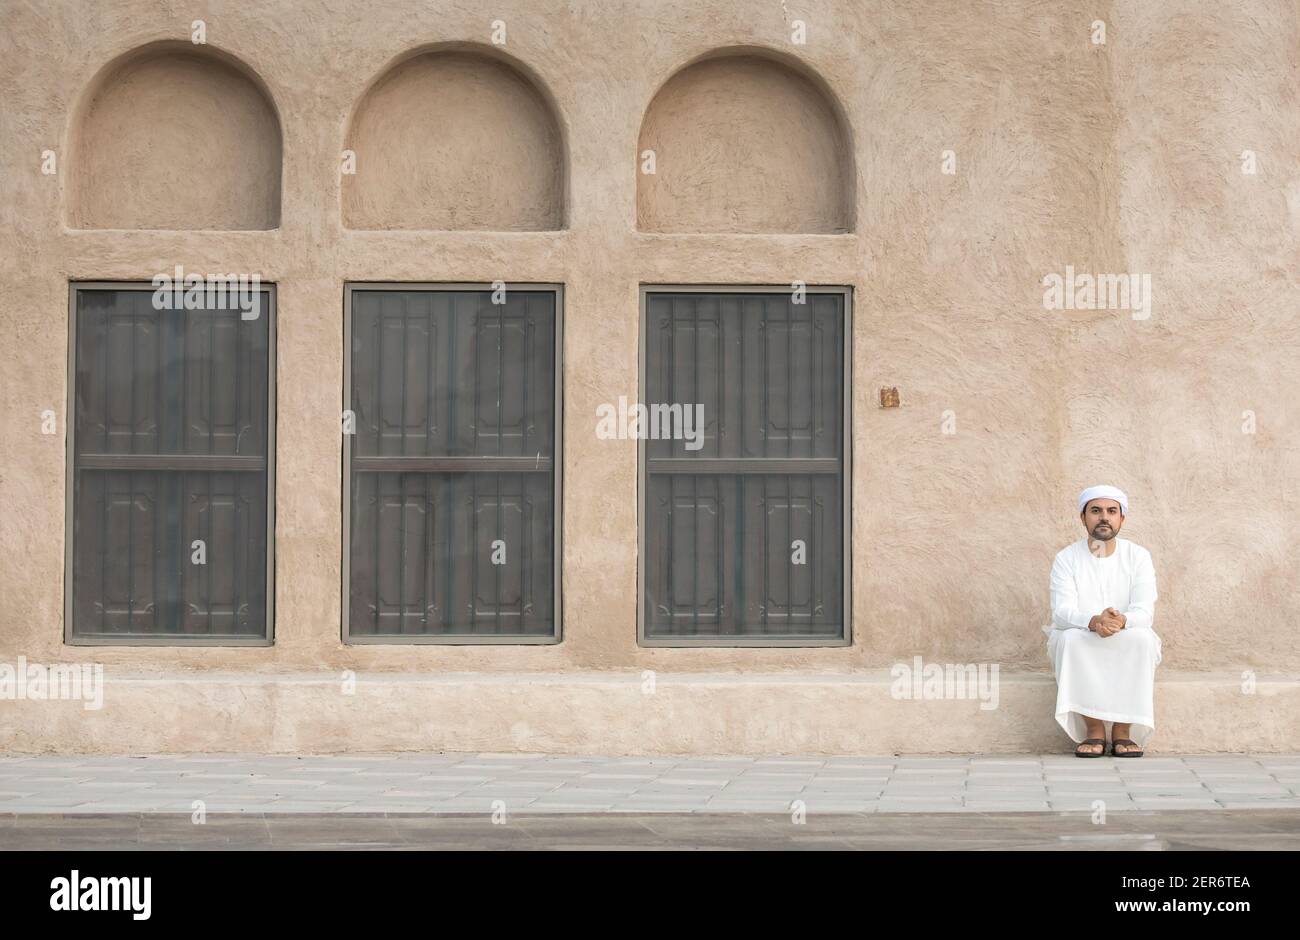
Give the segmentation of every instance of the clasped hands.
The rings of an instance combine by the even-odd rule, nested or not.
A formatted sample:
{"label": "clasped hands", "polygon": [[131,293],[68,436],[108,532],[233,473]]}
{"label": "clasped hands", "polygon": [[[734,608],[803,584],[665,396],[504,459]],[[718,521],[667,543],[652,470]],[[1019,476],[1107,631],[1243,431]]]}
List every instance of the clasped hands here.
{"label": "clasped hands", "polygon": [[1089,622],[1088,629],[1103,637],[1109,637],[1125,627],[1127,620],[1126,616],[1112,607],[1107,607],[1102,613],[1093,616]]}

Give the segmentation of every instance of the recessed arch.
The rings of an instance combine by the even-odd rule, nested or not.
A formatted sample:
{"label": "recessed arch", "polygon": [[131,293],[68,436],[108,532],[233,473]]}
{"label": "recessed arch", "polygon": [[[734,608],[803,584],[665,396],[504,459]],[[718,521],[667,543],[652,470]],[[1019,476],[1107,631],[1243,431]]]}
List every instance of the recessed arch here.
{"label": "recessed arch", "polygon": [[71,228],[147,229],[268,230],[279,226],[282,166],[282,134],[278,114],[262,80],[237,58],[208,46],[164,41],[137,48],[106,65],[90,83],[74,113],[69,139],[71,162],[67,217]]}
{"label": "recessed arch", "polygon": [[[853,231],[854,179],[852,142],[842,109],[825,82],[795,59],[763,49],[743,47],[713,52],[686,65],[671,76],[652,99],[643,118],[638,145],[641,160],[637,191],[637,228],[650,232],[717,233],[843,233]],[[654,173],[645,172],[647,151],[653,151]]]}
{"label": "recessed arch", "polygon": [[343,176],[342,213],[344,226],[354,229],[541,231],[562,229],[565,224],[565,143],[555,103],[540,81],[516,61],[480,45],[459,43],[411,51],[387,67],[362,95],[347,129],[345,148],[355,154],[355,173]]}

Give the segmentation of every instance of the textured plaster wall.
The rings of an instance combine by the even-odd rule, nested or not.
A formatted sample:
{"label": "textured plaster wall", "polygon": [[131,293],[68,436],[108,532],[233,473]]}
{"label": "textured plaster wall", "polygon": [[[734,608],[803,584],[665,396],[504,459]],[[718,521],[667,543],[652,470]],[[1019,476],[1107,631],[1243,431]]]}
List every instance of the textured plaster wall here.
{"label": "textured plaster wall", "polygon": [[[1164,639],[1163,681],[1258,672],[1293,684],[1299,671],[1300,373],[1300,104],[1297,100],[1300,15],[1288,1],[1106,2],[579,2],[544,11],[533,3],[414,2],[50,2],[0,5],[0,661],[100,661],[110,673],[272,676],[373,673],[516,675],[613,671],[635,684],[641,672],[874,675],[899,660],[1000,663],[1005,674],[1048,671],[1042,633],[1051,555],[1081,533],[1072,503],[1081,486],[1105,479],[1127,488],[1133,506],[1124,533],[1153,551],[1161,587],[1155,627]],[[550,647],[345,647],[340,643],[342,291],[345,280],[497,281],[565,284],[564,642]],[[853,646],[839,649],[640,649],[636,644],[636,443],[595,439],[595,407],[636,393],[639,283],[789,284],[793,279],[854,288]],[[65,648],[62,615],[68,280],[149,278],[180,263],[192,271],[252,271],[279,286],[275,646],[255,649]],[[154,86],[106,100],[138,130],[156,116],[160,152],[184,160],[174,138],[215,107],[232,118],[234,159],[192,165],[199,228],[272,229],[180,232],[160,201],[133,188],[132,143],[85,147],[104,66],[152,42],[188,39],[193,18],[206,20],[208,41],[258,78],[283,139],[278,213],[233,170],[271,158],[273,123],[252,117],[252,99],[175,60],[171,90],[225,89],[182,112]],[[496,99],[479,128],[525,123],[537,164],[502,142],[520,176],[485,181],[504,195],[495,202],[471,179],[462,219],[446,182],[415,162],[435,116],[464,129],[442,86]],[[1153,312],[1044,310],[1042,278],[1071,264],[1078,271],[1152,274]],[[774,132],[742,154],[711,146],[649,108],[656,95],[700,109],[752,107]],[[713,219],[704,189],[670,189],[719,172],[658,161],[659,179],[638,189],[638,155],[646,137],[673,129],[689,154],[738,161]],[[826,741],[887,744],[827,681],[820,694],[760,688],[837,726]],[[734,63],[694,65],[698,86],[674,74],[712,52],[736,47],[794,59],[817,83],[786,85]],[[424,60],[384,77],[406,53],[445,43],[491,44],[493,18],[507,23],[505,54],[517,65]],[[522,683],[493,706],[533,712],[543,742],[581,702]],[[3,738],[32,746],[106,746],[103,738],[42,712]],[[1276,713],[1280,698],[1215,695],[1237,720],[1300,741]],[[159,736],[183,690],[152,689],[157,712],[137,716],[142,740],[213,746],[205,737]],[[480,721],[476,742],[513,746],[468,686],[444,724]],[[387,182],[341,176],[341,152],[352,142],[362,157],[421,175]],[[692,702],[722,713],[741,741],[757,713],[743,696],[709,693]],[[405,81],[410,93],[390,111],[357,109]],[[1031,742],[1052,731],[1050,713],[1023,711]],[[323,708],[259,685],[272,707]],[[440,139],[434,151],[466,175],[465,152]],[[609,739],[635,743],[628,727],[661,727],[631,716]],[[882,411],[877,390],[899,386],[903,406]],[[837,116],[845,147],[832,160],[828,114]],[[780,139],[780,114],[814,138]],[[59,435],[39,433],[46,408],[59,416]],[[807,45],[789,43],[794,18],[807,22]],[[1106,20],[1107,44],[1090,43],[1089,23]],[[689,746],[726,748],[724,737],[687,738]],[[57,153],[58,174],[40,173],[45,149]],[[1257,153],[1258,174],[1240,172],[1245,149]],[[992,729],[956,743],[1007,741]],[[957,173],[940,173],[942,151],[954,151]],[[1185,701],[1169,719],[1203,720]],[[746,86],[706,91],[728,73]],[[832,166],[853,174],[838,196]],[[772,161],[793,160],[784,187]],[[536,90],[508,96],[519,74]],[[560,231],[434,231],[454,227]],[[906,745],[926,749],[920,728]],[[407,142],[388,152],[379,136]]]}
{"label": "textured plaster wall", "polygon": [[218,55],[195,55],[193,44],[161,44],[130,52],[95,77],[69,127],[66,205],[70,228],[273,230],[279,221],[281,174],[281,134],[274,108],[254,80]]}
{"label": "textured plaster wall", "polygon": [[344,224],[357,229],[479,229],[501,231],[557,230],[563,224],[563,154],[559,130],[551,106],[531,82],[511,66],[483,55],[448,51],[417,55],[392,67],[359,103],[347,144],[356,155],[355,172],[343,177]]}
{"label": "textured plaster wall", "polygon": [[643,171],[638,177],[638,227],[647,232],[840,233],[850,231],[853,205],[852,149],[833,99],[811,81],[780,60],[754,55],[732,55],[708,59],[677,72],[648,106],[638,145]]}

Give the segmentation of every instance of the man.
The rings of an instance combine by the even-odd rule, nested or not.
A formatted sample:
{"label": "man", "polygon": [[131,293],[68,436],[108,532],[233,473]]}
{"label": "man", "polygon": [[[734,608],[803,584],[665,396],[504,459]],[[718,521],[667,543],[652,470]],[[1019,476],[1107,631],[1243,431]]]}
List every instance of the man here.
{"label": "man", "polygon": [[1086,536],[1055,555],[1050,578],[1052,624],[1044,628],[1058,686],[1056,720],[1078,745],[1074,751],[1077,757],[1100,757],[1105,753],[1107,724],[1112,726],[1112,754],[1116,757],[1142,757],[1142,746],[1154,730],[1154,671],[1162,657],[1161,640],[1152,628],[1157,589],[1150,552],[1118,535],[1128,510],[1127,496],[1116,487],[1102,485],[1083,490],[1077,503]]}

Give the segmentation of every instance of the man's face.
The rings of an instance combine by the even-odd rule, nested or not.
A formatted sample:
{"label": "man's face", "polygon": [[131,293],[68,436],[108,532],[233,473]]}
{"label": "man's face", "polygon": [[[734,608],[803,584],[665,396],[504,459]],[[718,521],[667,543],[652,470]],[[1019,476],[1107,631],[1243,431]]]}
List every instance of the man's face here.
{"label": "man's face", "polygon": [[1099,498],[1090,501],[1085,505],[1081,518],[1090,538],[1102,542],[1109,541],[1117,535],[1122,526],[1124,519],[1119,503],[1114,499]]}

